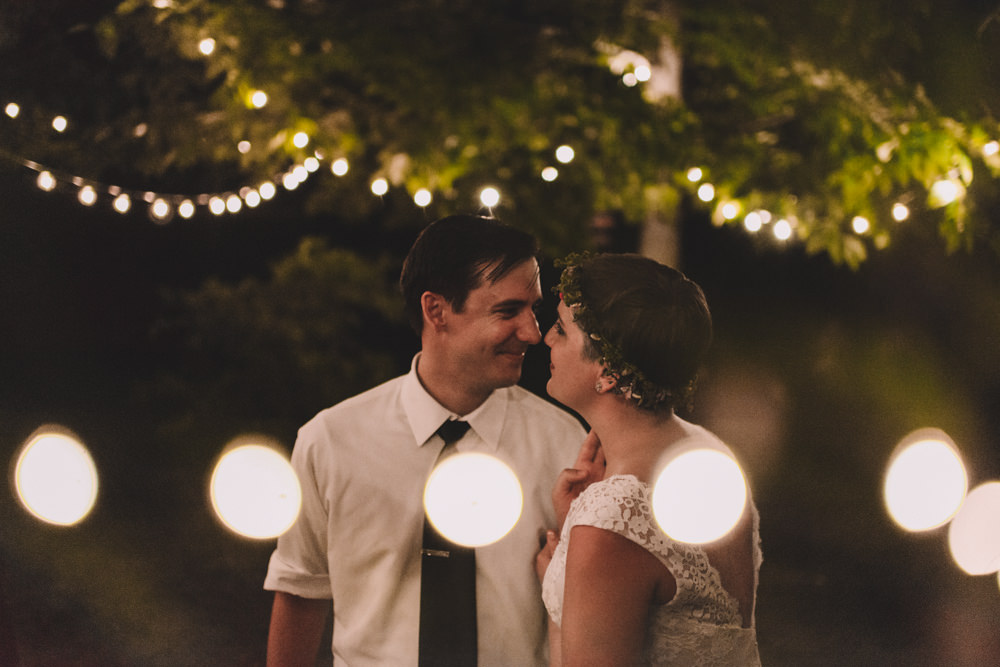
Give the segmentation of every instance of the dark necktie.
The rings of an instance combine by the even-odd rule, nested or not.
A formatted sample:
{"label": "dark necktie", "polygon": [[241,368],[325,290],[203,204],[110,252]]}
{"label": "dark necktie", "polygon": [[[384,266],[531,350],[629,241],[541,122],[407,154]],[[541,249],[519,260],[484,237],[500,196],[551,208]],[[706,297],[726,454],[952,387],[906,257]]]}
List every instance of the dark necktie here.
{"label": "dark necktie", "polygon": [[[439,534],[425,515],[422,552],[419,652],[419,667],[457,666],[476,666],[477,653],[475,553],[474,549],[454,544]],[[470,429],[467,422],[448,420],[436,431],[444,440],[446,449],[459,439]]]}

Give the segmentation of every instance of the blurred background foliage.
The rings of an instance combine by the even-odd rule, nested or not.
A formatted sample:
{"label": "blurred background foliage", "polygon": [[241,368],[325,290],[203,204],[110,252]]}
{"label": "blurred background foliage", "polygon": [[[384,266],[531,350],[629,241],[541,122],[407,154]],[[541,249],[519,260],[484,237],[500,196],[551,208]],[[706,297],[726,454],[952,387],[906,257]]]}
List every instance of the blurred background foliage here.
{"label": "blurred background foliage", "polygon": [[[237,191],[243,184],[273,177],[311,155],[351,160],[347,177],[313,193],[312,211],[370,212],[377,204],[366,187],[377,176],[409,194],[426,187],[442,205],[465,207],[486,181],[499,184],[503,209],[537,232],[552,253],[566,252],[593,211],[621,210],[632,225],[675,219],[677,200],[694,192],[687,170],[698,166],[717,190],[711,208],[733,201],[743,213],[729,218],[714,210],[716,224],[739,224],[746,212],[760,208],[787,219],[807,248],[853,266],[891,243],[898,227],[891,204],[902,201],[911,211],[910,223],[936,227],[947,250],[999,243],[995,226],[976,213],[996,204],[1000,155],[991,148],[997,135],[997,13],[991,2],[934,3],[855,2],[602,0],[596,1],[371,2],[177,0],[80,3],[46,0],[3,7],[0,51],[7,62],[0,85],[26,109],[15,132],[8,126],[2,135],[7,152],[95,182],[166,192]],[[551,183],[538,177],[559,144],[573,145],[578,157]],[[961,193],[953,202],[936,201],[930,190],[940,180],[950,181]],[[47,120],[59,112],[72,119],[70,130],[53,138]],[[258,109],[249,99],[254,90],[266,92],[269,102]],[[859,235],[850,225],[860,215],[871,228]],[[647,74],[627,86],[622,80],[645,65]],[[309,134],[308,146],[293,144],[297,132]],[[198,50],[207,38],[215,40],[209,55]]]}

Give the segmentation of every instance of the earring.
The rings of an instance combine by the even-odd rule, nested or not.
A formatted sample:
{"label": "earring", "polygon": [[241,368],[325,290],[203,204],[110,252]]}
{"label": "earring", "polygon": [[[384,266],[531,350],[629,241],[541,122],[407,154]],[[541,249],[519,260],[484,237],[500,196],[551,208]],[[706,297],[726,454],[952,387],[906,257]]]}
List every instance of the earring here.
{"label": "earring", "polygon": [[603,393],[603,388],[602,384],[599,380],[595,385],[595,390],[598,394]]}

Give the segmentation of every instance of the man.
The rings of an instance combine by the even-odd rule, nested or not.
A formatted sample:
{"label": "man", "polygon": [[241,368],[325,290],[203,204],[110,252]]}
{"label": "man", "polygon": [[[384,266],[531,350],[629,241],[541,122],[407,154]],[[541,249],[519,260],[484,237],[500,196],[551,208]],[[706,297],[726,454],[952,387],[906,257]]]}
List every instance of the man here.
{"label": "man", "polygon": [[458,451],[479,451],[496,456],[513,468],[525,495],[522,515],[511,532],[496,543],[475,549],[476,641],[479,666],[544,664],[546,617],[533,564],[542,530],[555,525],[550,494],[557,474],[571,463],[586,434],[574,417],[518,386],[525,350],[542,339],[533,310],[542,298],[534,238],[491,219],[453,215],[430,224],[418,237],[404,264],[400,280],[408,316],[421,340],[421,352],[415,357],[410,372],[323,411],[301,429],[291,458],[304,491],[301,515],[293,528],[280,538],[270,563],[264,588],[275,591],[268,647],[268,665],[313,665],[333,600],[333,657],[336,665],[417,665],[420,646],[422,545],[424,522],[422,496],[425,482],[445,444],[437,429],[447,420],[460,418],[472,427],[455,444]]}

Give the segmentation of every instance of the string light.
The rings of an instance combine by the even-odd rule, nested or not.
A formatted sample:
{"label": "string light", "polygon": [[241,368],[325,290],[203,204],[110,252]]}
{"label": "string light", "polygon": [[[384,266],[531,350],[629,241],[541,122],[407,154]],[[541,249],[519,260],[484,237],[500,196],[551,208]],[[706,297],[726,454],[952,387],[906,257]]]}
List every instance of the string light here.
{"label": "string light", "polygon": [[169,203],[164,198],[156,198],[151,204],[149,210],[150,215],[154,220],[161,221],[167,220],[170,216],[172,210]]}
{"label": "string light", "polygon": [[722,215],[725,220],[733,220],[739,215],[740,207],[737,202],[725,202],[720,209]]}
{"label": "string light", "polygon": [[128,195],[123,193],[118,195],[113,202],[113,208],[118,212],[124,214],[130,210],[131,206],[131,199]]}
{"label": "string light", "polygon": [[215,51],[216,43],[214,39],[209,37],[210,38],[205,38],[200,41],[198,46],[199,52],[206,56],[210,55]]}
{"label": "string light", "polygon": [[781,241],[786,241],[790,239],[793,232],[791,224],[787,219],[780,219],[774,224],[773,231],[775,238]]}
{"label": "string light", "polygon": [[499,191],[493,187],[486,187],[481,190],[479,198],[481,203],[488,208],[493,208],[499,203],[500,197]]}
{"label": "string light", "polygon": [[349,162],[344,158],[340,158],[331,163],[331,172],[338,177],[346,175],[349,170]]}
{"label": "string light", "polygon": [[96,202],[97,198],[96,192],[92,186],[86,185],[81,188],[78,192],[78,199],[80,203],[86,206],[91,206]]}
{"label": "string light", "polygon": [[374,180],[371,184],[371,192],[377,196],[381,196],[385,195],[388,191],[388,182],[383,178],[379,178]]}
{"label": "string light", "polygon": [[248,207],[255,208],[263,201],[258,191],[248,187],[241,190],[241,196]]}
{"label": "string light", "polygon": [[634,51],[622,49],[613,54],[609,59],[608,66],[613,73],[621,76],[624,84],[628,87],[635,87],[638,83],[647,81],[651,78],[652,72],[650,61],[642,55]]}
{"label": "string light", "polygon": [[268,96],[264,91],[256,90],[250,94],[250,102],[253,107],[259,109],[267,105],[268,101]]}
{"label": "string light", "polygon": [[50,191],[54,189],[56,185],[56,181],[51,172],[44,170],[39,173],[36,182],[38,187],[44,191]]}
{"label": "string light", "polygon": [[940,207],[945,206],[957,200],[963,193],[963,188],[956,181],[949,179],[942,179],[935,182],[931,187],[929,193],[929,202],[931,206]]}
{"label": "string light", "polygon": [[432,194],[427,188],[421,188],[414,193],[414,202],[421,207],[426,207],[432,202]]}
{"label": "string light", "polygon": [[[239,189],[240,194],[215,195],[208,193],[191,198],[147,192],[141,196],[154,209],[153,203],[160,200],[167,211],[163,216],[150,213],[157,219],[170,218],[176,203],[176,212],[183,218],[194,217],[198,206],[206,206],[213,215],[240,212],[244,206],[254,208],[277,195],[273,181],[265,181],[256,188],[246,187]],[[22,164],[38,172],[36,186],[45,191],[55,190],[62,179],[76,186],[78,199],[83,205],[93,206],[98,198],[98,190],[78,176],[56,177],[51,170],[28,160],[21,160]],[[928,203],[935,207],[946,206],[965,195],[965,187],[955,172],[935,182],[928,191]],[[322,166],[323,154],[319,151],[278,177],[286,190],[294,190]],[[696,196],[706,203],[714,200],[717,194],[714,184],[701,182],[706,173],[699,167],[692,167],[684,173],[688,181],[697,185]],[[108,186],[107,193],[111,195],[113,210],[123,214],[130,212],[135,194],[130,195],[117,186]],[[748,232],[756,233],[770,222],[770,213],[761,208],[746,214],[742,224]],[[720,203],[713,219],[718,223],[735,220],[741,212],[741,204],[737,199]],[[783,241],[791,239],[794,234],[794,224],[783,218],[771,229],[776,238]],[[495,187],[485,187],[479,193],[480,202],[490,209],[499,203],[500,195]],[[856,234],[863,235],[871,232],[871,222],[863,216],[855,216],[849,224]],[[564,143],[555,150],[555,158],[565,165],[575,159],[575,149]],[[351,167],[348,160],[342,157],[331,162],[329,167],[332,174],[339,177],[346,175]],[[433,193],[426,187],[414,192],[413,201],[417,206],[427,207],[433,199]],[[908,219],[911,211],[903,202],[895,202],[889,213],[898,222]],[[248,99],[257,109],[267,105],[268,97],[264,91],[254,90]],[[372,193],[380,197],[388,192],[388,182],[382,177],[371,182]],[[1000,141],[988,141],[981,148],[984,158],[1000,154]],[[292,145],[304,149],[312,140],[306,132],[300,131],[292,135]],[[559,169],[547,165],[539,174],[543,181],[551,182],[559,178]],[[7,102],[4,113],[13,120],[20,116],[21,108],[16,102]],[[70,125],[65,116],[56,116],[51,123],[54,130],[64,132]],[[199,49],[207,56],[214,51],[215,43],[210,37],[199,42]],[[642,62],[630,65],[639,79],[646,80],[647,72]],[[241,140],[236,149],[242,154],[248,154],[252,149],[251,141]],[[148,130],[146,123],[138,123],[134,131],[135,136],[142,137]]]}

